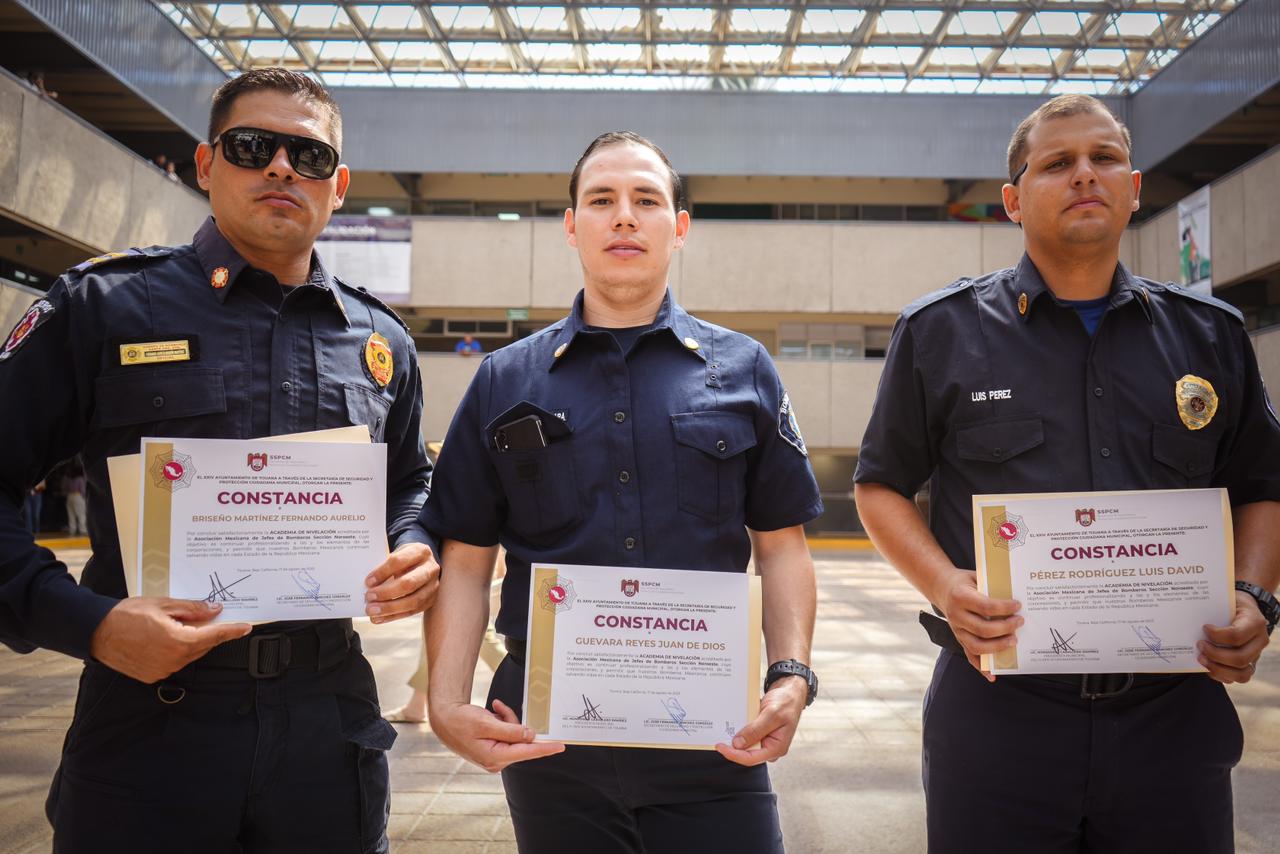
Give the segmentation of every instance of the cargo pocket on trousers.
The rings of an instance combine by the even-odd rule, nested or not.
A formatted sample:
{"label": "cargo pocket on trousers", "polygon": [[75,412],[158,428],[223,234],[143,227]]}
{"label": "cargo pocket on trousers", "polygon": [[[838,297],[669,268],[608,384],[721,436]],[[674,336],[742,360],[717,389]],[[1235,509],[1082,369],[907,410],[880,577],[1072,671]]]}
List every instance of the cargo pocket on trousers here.
{"label": "cargo pocket on trousers", "polygon": [[344,735],[352,745],[356,763],[357,781],[360,794],[360,828],[362,847],[366,853],[386,851],[386,834],[390,811],[389,767],[386,754],[396,739],[395,729],[381,717],[367,720],[346,731]]}

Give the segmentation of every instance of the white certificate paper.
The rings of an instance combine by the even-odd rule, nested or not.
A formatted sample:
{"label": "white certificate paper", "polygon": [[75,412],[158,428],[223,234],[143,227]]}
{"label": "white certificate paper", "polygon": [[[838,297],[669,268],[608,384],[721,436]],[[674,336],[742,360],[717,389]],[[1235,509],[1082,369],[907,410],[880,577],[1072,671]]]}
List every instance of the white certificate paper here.
{"label": "white certificate paper", "polygon": [[215,601],[223,605],[219,620],[256,622],[365,616],[365,575],[388,556],[385,528],[385,444],[248,440],[144,438],[141,455],[137,590],[142,594]]}
{"label": "white certificate paper", "polygon": [[726,743],[757,714],[759,701],[761,608],[758,577],[735,573],[565,565],[532,566],[525,676],[524,722],[540,736],[571,743],[616,746],[712,749],[716,743]]}
{"label": "white certificate paper", "polygon": [[974,534],[979,589],[988,596],[1020,600],[1025,624],[1018,630],[1015,648],[982,656],[982,668],[994,674],[1203,672],[1196,659],[1204,624],[1228,625],[1234,604],[1234,558],[1230,507],[1225,489],[1198,489],[973,496]]}

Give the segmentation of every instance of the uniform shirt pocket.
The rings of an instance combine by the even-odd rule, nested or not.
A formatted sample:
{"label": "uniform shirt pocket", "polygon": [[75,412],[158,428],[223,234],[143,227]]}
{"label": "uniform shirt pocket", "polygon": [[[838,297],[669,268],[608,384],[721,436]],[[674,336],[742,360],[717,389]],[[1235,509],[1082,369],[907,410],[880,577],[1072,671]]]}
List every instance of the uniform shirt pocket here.
{"label": "uniform shirt pocket", "polygon": [[757,444],[753,420],[745,414],[721,411],[704,411],[674,414],[671,418],[676,448],[678,506],[682,510],[718,524],[726,521],[744,509],[747,468],[746,451]]}
{"label": "uniform shirt pocket", "polygon": [[1053,459],[1046,446],[1043,418],[1037,415],[1020,414],[999,417],[961,425],[955,430],[955,464],[975,492],[1033,492],[1050,491],[1061,488],[1058,460]]}
{"label": "uniform shirt pocket", "polygon": [[533,545],[550,546],[580,521],[582,512],[574,463],[574,449],[572,439],[561,439],[541,448],[500,452],[490,447],[508,504],[507,527],[515,534]]}
{"label": "uniform shirt pocket", "polygon": [[1152,452],[1155,459],[1177,473],[1170,478],[1171,473],[1163,469],[1165,477],[1155,476],[1175,487],[1208,486],[1213,471],[1216,452],[1216,442],[1214,437],[1192,433],[1184,427],[1158,423],[1153,425],[1152,438]]}
{"label": "uniform shirt pocket", "polygon": [[355,426],[367,426],[372,442],[378,443],[384,441],[387,420],[391,404],[388,400],[364,386],[356,384],[344,384],[344,389],[349,423]]}
{"label": "uniform shirt pocket", "polygon": [[222,370],[215,368],[187,368],[146,374],[117,374],[98,377],[95,381],[95,404],[94,427],[110,428],[227,412],[227,404]]}

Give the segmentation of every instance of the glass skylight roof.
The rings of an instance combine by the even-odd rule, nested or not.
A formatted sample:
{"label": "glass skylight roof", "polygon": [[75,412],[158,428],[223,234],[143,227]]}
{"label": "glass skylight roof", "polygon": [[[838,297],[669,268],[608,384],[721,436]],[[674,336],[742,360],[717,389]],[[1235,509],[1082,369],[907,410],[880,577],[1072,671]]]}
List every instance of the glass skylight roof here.
{"label": "glass skylight roof", "polygon": [[228,72],[279,64],[312,74],[331,86],[651,90],[723,88],[791,92],[908,92],[1002,94],[1119,94],[1137,90],[1241,0],[879,0],[875,2],[729,0],[713,6],[709,0],[675,1],[591,0],[569,6],[534,0],[473,4],[330,2],[314,0],[297,3],[155,3],[167,17]]}

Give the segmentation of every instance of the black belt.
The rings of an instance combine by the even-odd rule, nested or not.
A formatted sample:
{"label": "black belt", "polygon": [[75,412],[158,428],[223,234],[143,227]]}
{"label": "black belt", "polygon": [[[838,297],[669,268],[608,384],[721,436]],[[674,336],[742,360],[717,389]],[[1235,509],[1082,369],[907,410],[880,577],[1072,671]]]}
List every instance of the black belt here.
{"label": "black belt", "polygon": [[[1103,673],[1099,674],[1048,674],[1025,677],[1039,679],[1078,688],[1081,699],[1096,700],[1119,696],[1132,688],[1145,686],[1176,678],[1181,674],[1157,674]],[[966,652],[956,637],[946,620],[930,612],[921,611],[919,619],[934,644],[957,655],[965,656]]]}
{"label": "black belt", "polygon": [[507,654],[513,658],[517,663],[523,666],[525,662],[527,644],[525,640],[504,636],[504,644]]}
{"label": "black belt", "polygon": [[285,632],[254,632],[247,636],[219,645],[193,664],[198,667],[245,670],[256,679],[277,677],[287,670],[323,670],[343,660],[349,651],[355,633],[350,619],[319,622]]}

